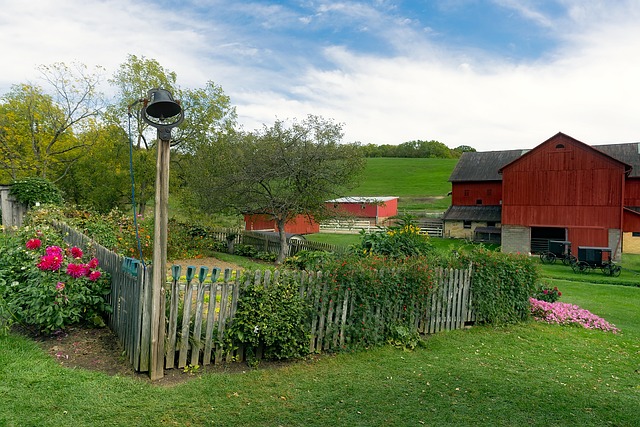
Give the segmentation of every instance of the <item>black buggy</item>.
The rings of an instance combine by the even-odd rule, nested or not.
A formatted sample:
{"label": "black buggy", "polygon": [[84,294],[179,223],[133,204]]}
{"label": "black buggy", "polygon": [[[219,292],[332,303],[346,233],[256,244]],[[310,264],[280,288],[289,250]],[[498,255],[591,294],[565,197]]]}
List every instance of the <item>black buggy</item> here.
{"label": "black buggy", "polygon": [[543,264],[551,264],[555,263],[556,259],[562,260],[563,264],[568,265],[573,265],[578,261],[576,256],[572,255],[571,250],[571,241],[550,240],[548,243],[548,251],[540,253],[540,258]]}
{"label": "black buggy", "polygon": [[587,274],[596,268],[600,268],[604,275],[612,276],[616,277],[620,275],[621,271],[621,267],[612,261],[612,249],[605,247],[578,247],[578,262],[572,265],[573,271]]}

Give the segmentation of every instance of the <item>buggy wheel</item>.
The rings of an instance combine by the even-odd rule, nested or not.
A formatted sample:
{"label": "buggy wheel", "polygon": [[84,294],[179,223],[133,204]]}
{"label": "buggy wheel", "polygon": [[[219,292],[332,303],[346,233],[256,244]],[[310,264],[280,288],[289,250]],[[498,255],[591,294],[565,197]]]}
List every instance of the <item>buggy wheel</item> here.
{"label": "buggy wheel", "polygon": [[610,264],[605,264],[601,266],[602,273],[607,276],[611,276],[613,272],[612,270],[613,266]]}
{"label": "buggy wheel", "polygon": [[555,262],[556,258],[554,254],[550,252],[546,252],[540,255],[540,256],[542,263],[547,264],[552,264]]}
{"label": "buggy wheel", "polygon": [[591,266],[586,262],[585,261],[581,261],[577,264],[579,272],[583,274],[589,274],[591,270]]}
{"label": "buggy wheel", "polygon": [[574,255],[570,255],[566,257],[564,257],[562,261],[564,265],[575,265],[573,264],[577,263],[577,259]]}
{"label": "buggy wheel", "polygon": [[621,267],[617,265],[615,265],[612,267],[611,274],[612,276],[616,277],[620,276],[621,272]]}
{"label": "buggy wheel", "polygon": [[571,264],[571,267],[574,273],[579,273],[580,271],[580,264],[579,262],[575,262]]}

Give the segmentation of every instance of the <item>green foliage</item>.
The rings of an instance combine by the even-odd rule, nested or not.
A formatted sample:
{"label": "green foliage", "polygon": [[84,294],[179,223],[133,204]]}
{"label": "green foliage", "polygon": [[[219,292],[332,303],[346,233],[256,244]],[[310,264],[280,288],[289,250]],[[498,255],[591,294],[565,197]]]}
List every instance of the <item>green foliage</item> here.
{"label": "green foliage", "polygon": [[557,286],[551,287],[543,283],[539,283],[533,297],[538,300],[552,303],[558,301],[562,294],[559,290]]}
{"label": "green foliage", "polygon": [[387,256],[392,258],[396,258],[425,255],[432,250],[432,246],[429,241],[429,236],[426,234],[420,234],[420,230],[414,223],[414,217],[407,215],[399,217],[396,225],[388,227],[386,230],[382,229],[372,232],[361,231],[362,240],[360,244],[352,248],[356,254],[370,255],[373,254]]}
{"label": "green foliage", "polygon": [[108,276],[99,270],[96,258],[84,263],[82,251],[78,248],[61,248],[61,237],[48,229],[33,229],[27,227],[21,230],[19,237],[12,241],[0,251],[0,297],[5,304],[3,310],[11,314],[12,318],[26,327],[34,329],[39,332],[49,333],[79,323],[104,326],[100,315],[110,309],[105,300],[110,284]]}
{"label": "green foliage", "polygon": [[58,188],[51,182],[44,178],[34,177],[30,177],[13,181],[10,192],[18,201],[31,207],[37,203],[44,204],[51,204],[58,205],[63,202],[62,194]]}
{"label": "green foliage", "polygon": [[240,256],[242,256],[250,258],[256,258],[258,254],[258,251],[254,246],[250,245],[242,244],[238,244],[234,246],[234,254]]}
{"label": "green foliage", "polygon": [[392,259],[386,257],[372,256],[365,257],[352,255],[330,260],[323,265],[324,277],[328,284],[328,298],[332,300],[341,299],[347,290],[352,300],[350,320],[345,330],[345,344],[347,348],[359,348],[385,344],[390,341],[400,341],[408,345],[412,338],[399,336],[400,328],[405,328],[413,334],[415,318],[424,313],[429,295],[436,290],[435,269],[438,263],[435,259],[423,256]]}
{"label": "green foliage", "polygon": [[284,266],[291,267],[299,270],[316,271],[321,269],[324,264],[335,257],[334,253],[324,251],[302,250],[297,252],[294,256],[288,257],[285,261]]}
{"label": "green foliage", "polygon": [[473,305],[478,320],[490,324],[499,325],[526,320],[529,316],[529,298],[534,294],[539,276],[539,272],[535,261],[524,255],[507,254],[479,248],[469,253],[462,254],[461,258],[473,262]]}
{"label": "green foliage", "polygon": [[255,355],[259,348],[264,348],[264,358],[268,360],[277,359],[277,360],[302,357],[308,353],[309,333],[308,329],[309,319],[309,306],[299,297],[298,286],[292,278],[282,275],[278,281],[267,286],[253,285],[246,288],[241,292],[236,313],[232,323],[226,332],[225,343],[226,348],[230,350],[240,345],[244,345],[249,355]]}

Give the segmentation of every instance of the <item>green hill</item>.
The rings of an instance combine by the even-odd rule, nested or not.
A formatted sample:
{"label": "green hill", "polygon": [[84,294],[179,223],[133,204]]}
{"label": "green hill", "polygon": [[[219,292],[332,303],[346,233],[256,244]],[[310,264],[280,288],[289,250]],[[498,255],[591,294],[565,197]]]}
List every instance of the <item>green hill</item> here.
{"label": "green hill", "polygon": [[451,185],[448,181],[450,175],[458,160],[456,159],[415,158],[369,158],[359,186],[350,191],[347,195],[358,196],[399,196],[399,210],[412,210],[443,211],[451,204],[451,197],[447,195],[451,190]]}

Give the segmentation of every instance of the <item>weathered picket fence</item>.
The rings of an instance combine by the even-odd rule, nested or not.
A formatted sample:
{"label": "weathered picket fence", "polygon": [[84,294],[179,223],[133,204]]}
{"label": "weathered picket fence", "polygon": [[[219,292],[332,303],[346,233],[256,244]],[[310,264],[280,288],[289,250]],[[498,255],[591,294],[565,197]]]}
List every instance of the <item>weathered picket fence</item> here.
{"label": "weathered picket fence", "polygon": [[[179,280],[180,272],[175,269],[169,297],[169,312],[165,353],[165,368],[183,368],[188,365],[201,365],[215,364],[227,361],[242,361],[245,357],[242,348],[226,353],[220,345],[226,328],[233,321],[242,289],[252,284],[266,286],[278,281],[281,271],[259,271],[243,276],[241,271],[225,270],[221,277],[221,269],[214,269],[207,280],[208,269],[201,267],[196,279],[195,267],[189,267],[186,277],[186,283]],[[293,278],[299,286],[299,294],[312,308],[309,348],[310,353],[335,350],[344,346],[346,337],[345,329],[353,320],[353,295],[347,290],[342,294],[329,296],[328,283],[323,279],[323,272],[296,272]],[[475,320],[471,305],[471,268],[460,270],[441,268],[436,270],[437,284],[433,287],[438,290],[431,295],[424,305],[424,311],[415,318],[415,329],[422,333],[430,333],[461,328]],[[371,309],[377,314],[376,324],[394,323],[401,314],[401,309],[385,318],[383,313],[390,313],[381,306],[375,306]]]}
{"label": "weathered picket fence", "polygon": [[[161,306],[165,307],[160,324],[166,324],[164,341],[157,344],[163,347],[164,369],[183,368],[188,365],[209,365],[231,360],[240,361],[245,357],[242,348],[226,354],[220,344],[225,333],[225,329],[233,320],[242,290],[251,284],[269,286],[279,280],[280,271],[259,271],[243,275],[241,271],[214,269],[210,275],[201,267],[197,276],[195,266],[188,269],[185,280],[181,278],[181,272],[173,265],[172,276],[162,294]],[[99,259],[101,268],[111,275],[112,284],[108,301],[114,310],[106,316],[108,325],[117,336],[135,371],[148,372],[155,368],[151,367],[151,288],[152,268],[130,258],[123,257],[105,248],[63,223],[54,223],[63,233],[67,242],[90,252]],[[309,328],[310,334],[309,353],[338,349],[343,346],[346,338],[345,329],[352,321],[354,295],[347,290],[341,294],[328,297],[329,289],[322,272],[296,272],[294,278],[299,286],[300,296],[309,303],[313,310]],[[421,314],[415,318],[414,326],[421,334],[461,328],[476,319],[472,310],[471,275],[472,271],[470,267],[462,270],[438,269],[436,290],[422,306]],[[379,325],[395,321],[393,312],[379,307],[371,307]]]}

